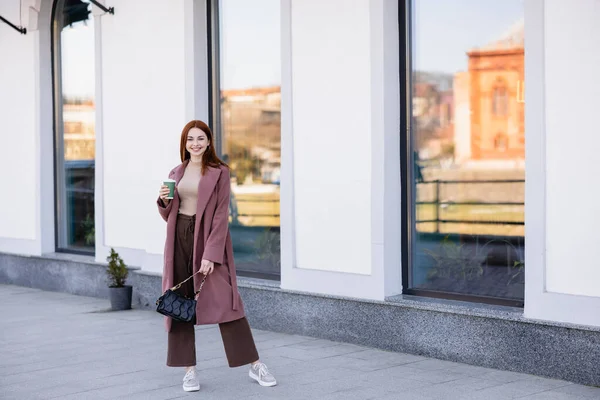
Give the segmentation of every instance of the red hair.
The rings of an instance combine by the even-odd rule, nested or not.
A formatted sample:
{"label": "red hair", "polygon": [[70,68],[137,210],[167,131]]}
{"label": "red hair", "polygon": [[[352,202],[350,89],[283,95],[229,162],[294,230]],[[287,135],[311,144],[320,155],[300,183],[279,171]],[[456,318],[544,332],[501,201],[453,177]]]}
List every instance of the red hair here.
{"label": "red hair", "polygon": [[187,137],[191,128],[197,128],[202,130],[206,134],[209,144],[210,144],[203,154],[202,159],[202,174],[204,175],[206,169],[208,166],[217,168],[222,165],[228,167],[226,163],[221,160],[216,154],[214,137],[211,130],[205,122],[198,120],[192,120],[185,125],[182,131],[180,142],[180,153],[181,161],[183,162],[190,159],[192,157],[186,148]]}

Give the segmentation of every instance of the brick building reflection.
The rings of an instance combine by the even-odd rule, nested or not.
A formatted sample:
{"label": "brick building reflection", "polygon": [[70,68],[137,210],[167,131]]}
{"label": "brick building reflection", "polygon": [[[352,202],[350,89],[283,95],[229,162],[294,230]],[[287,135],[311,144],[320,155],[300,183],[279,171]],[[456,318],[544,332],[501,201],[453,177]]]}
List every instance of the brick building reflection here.
{"label": "brick building reflection", "polygon": [[500,39],[488,45],[468,52],[468,71],[457,73],[454,78],[455,124],[454,129],[455,155],[456,161],[471,160],[488,160],[525,159],[524,114],[524,26],[522,20],[515,25]]}

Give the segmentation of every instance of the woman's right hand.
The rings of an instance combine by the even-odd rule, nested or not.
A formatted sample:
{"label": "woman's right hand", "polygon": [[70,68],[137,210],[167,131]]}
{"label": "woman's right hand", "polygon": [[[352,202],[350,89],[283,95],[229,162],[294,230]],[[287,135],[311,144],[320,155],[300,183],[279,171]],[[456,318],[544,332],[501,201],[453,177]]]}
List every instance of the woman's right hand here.
{"label": "woman's right hand", "polygon": [[166,205],[168,205],[170,201],[171,200],[167,198],[169,195],[170,191],[169,187],[165,185],[161,185],[159,193],[159,197],[163,202]]}

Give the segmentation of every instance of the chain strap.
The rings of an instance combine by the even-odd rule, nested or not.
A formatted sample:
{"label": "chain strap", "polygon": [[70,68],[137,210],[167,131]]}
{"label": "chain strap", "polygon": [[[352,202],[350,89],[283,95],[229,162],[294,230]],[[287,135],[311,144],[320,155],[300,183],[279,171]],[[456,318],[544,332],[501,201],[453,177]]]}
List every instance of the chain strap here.
{"label": "chain strap", "polygon": [[[191,279],[197,274],[201,271],[197,271],[197,272],[193,274],[189,277],[183,281],[176,285],[169,290],[173,291],[178,290],[184,283]],[[207,277],[207,275],[206,274],[202,280],[202,281],[198,290],[194,293],[194,297],[196,297],[201,291],[203,287]]]}
{"label": "chain strap", "polygon": [[205,275],[201,283],[199,288],[194,294],[194,298],[201,292],[202,288],[203,287],[207,277],[207,275]]}

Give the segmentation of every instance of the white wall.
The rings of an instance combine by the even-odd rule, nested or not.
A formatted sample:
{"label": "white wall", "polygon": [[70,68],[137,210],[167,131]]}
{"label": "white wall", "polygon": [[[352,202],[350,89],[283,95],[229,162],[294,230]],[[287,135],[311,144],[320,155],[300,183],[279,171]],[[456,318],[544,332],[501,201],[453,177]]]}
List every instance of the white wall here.
{"label": "white wall", "polygon": [[155,201],[160,183],[179,162],[179,139],[182,127],[192,118],[206,118],[207,112],[206,101],[201,105],[199,99],[207,98],[206,84],[201,84],[201,76],[206,77],[206,46],[200,43],[206,43],[204,1],[183,0],[167,2],[163,0],[114,0],[110,5],[115,7],[115,14],[102,17],[101,40],[101,65],[99,70],[102,75],[100,92],[102,100],[100,113],[102,129],[102,187],[97,189],[103,193],[104,245],[97,248],[97,260],[104,260],[109,247],[123,248],[131,263],[155,272],[162,271],[161,256],[148,258],[146,253],[161,255],[164,246],[165,222],[158,216]]}
{"label": "white wall", "polygon": [[[3,182],[14,181],[14,190],[0,197],[0,237],[9,237],[17,239],[36,239],[35,220],[36,215],[35,202],[36,193],[35,186],[36,182],[35,163],[36,148],[35,127],[35,95],[34,62],[35,34],[22,35],[3,23],[0,26],[0,52],[3,56],[0,65],[0,121],[2,121],[0,139],[0,177]],[[0,7],[0,14],[19,26],[19,2],[1,2]]]}
{"label": "white wall", "polygon": [[[400,290],[399,208],[399,107],[397,2],[390,0],[355,0],[352,4],[338,0],[282,0],[282,288],[379,300]],[[595,161],[598,139],[595,117],[600,90],[595,74],[600,68],[599,10],[596,0],[582,0],[566,4],[557,1],[529,0],[525,2],[526,27],[526,129],[527,135],[526,260],[525,315],[530,318],[600,326],[600,272],[596,265],[595,180],[600,168]],[[97,260],[103,261],[109,245],[125,250],[127,262],[159,273],[165,226],[153,206],[158,183],[178,161],[178,139],[181,128],[191,118],[207,118],[207,78],[205,0],[161,0],[110,0],[116,15],[99,15],[97,29],[98,161],[97,209],[100,214],[97,241]],[[25,36],[0,23],[0,171],[2,182],[18,177],[17,196],[0,196],[0,251],[38,255],[53,248],[52,119],[49,26],[51,0],[42,0],[40,18]],[[0,3],[0,14],[18,23],[18,1]]]}
{"label": "white wall", "polygon": [[291,35],[294,138],[294,173],[296,212],[297,268],[365,274],[371,274],[371,212],[370,178],[371,174],[371,82],[369,0],[327,0],[294,0],[292,4],[292,31]]}
{"label": "white wall", "polygon": [[596,326],[600,326],[600,271],[597,267],[597,200],[595,183],[600,170],[595,149],[600,145],[596,117],[600,94],[600,85],[596,76],[600,66],[600,27],[597,23],[600,17],[600,9],[596,0],[582,0],[567,3],[556,1],[530,0],[525,3],[525,60],[527,89],[526,94],[526,258],[525,315],[532,318]]}
{"label": "white wall", "polygon": [[[0,251],[9,253],[40,254],[53,245],[53,229],[45,225],[53,215],[53,197],[43,203],[42,196],[52,190],[52,182],[47,180],[52,172],[51,158],[47,155],[53,152],[52,143],[50,75],[49,24],[47,20],[41,23],[42,32],[37,31],[37,11],[30,13],[28,7],[24,7],[22,19],[18,1],[10,2],[2,1],[0,5],[0,14],[15,24],[25,26],[30,29],[26,35],[22,35],[4,23],[0,24],[0,52],[3,56],[0,62],[0,153],[0,179],[4,182],[15,181],[14,191],[0,197]],[[42,9],[49,20],[50,4],[44,0]],[[27,23],[31,20],[36,22],[31,26]]]}
{"label": "white wall", "polygon": [[151,200],[156,197],[160,181],[177,162],[179,135],[184,124],[185,98],[183,35],[183,2],[177,1],[166,7],[161,0],[124,0],[112,2],[117,11],[114,16],[108,15],[102,19],[102,95],[104,195],[104,244],[109,246],[145,249],[156,235],[160,239],[164,231],[164,224],[157,218],[156,207]]}
{"label": "white wall", "polygon": [[287,289],[382,300],[385,295],[398,293],[400,289],[399,236],[399,147],[398,42],[397,3],[390,1],[288,0],[282,2],[282,223],[282,257],[281,286]]}
{"label": "white wall", "polygon": [[596,0],[579,0],[568,4],[555,1],[547,2],[545,26],[546,104],[547,226],[546,244],[547,248],[546,283],[548,291],[560,293],[600,297],[600,271],[597,250],[600,231],[598,178],[600,171],[598,160],[598,150],[600,146],[598,111],[600,107],[600,82],[598,75],[600,63],[600,3]]}

